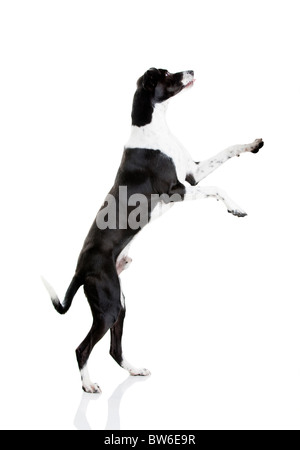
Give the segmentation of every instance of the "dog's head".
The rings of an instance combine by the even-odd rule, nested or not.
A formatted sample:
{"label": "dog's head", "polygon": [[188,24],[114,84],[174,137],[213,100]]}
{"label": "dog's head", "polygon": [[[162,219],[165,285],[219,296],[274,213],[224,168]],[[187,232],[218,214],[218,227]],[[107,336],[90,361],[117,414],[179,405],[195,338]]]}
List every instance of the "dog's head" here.
{"label": "dog's head", "polygon": [[142,76],[137,80],[137,89],[134,96],[132,112],[132,125],[140,127],[152,122],[152,115],[156,105],[165,102],[169,99],[183,90],[193,85],[194,81],[194,71],[186,71],[173,74],[164,69],[151,68]]}
{"label": "dog's head", "polygon": [[192,86],[195,80],[193,71],[188,71],[180,72],[173,74],[164,69],[151,68],[138,80],[137,85],[138,89],[144,90],[150,95],[152,100],[152,104],[161,103],[167,100],[180,92],[184,89]]}

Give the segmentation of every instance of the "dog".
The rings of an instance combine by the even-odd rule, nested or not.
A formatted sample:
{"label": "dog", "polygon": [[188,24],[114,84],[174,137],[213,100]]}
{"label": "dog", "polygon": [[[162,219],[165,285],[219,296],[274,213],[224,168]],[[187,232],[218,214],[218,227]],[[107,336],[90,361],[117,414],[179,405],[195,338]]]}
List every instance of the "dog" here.
{"label": "dog", "polygon": [[168,104],[171,98],[192,87],[195,81],[193,70],[175,73],[162,69],[151,68],[137,80],[137,88],[133,98],[131,135],[125,147],[121,163],[113,186],[101,208],[86,238],[79,257],[75,273],[62,302],[48,282],[43,280],[51,298],[54,307],[59,314],[66,314],[79,287],[84,286],[84,291],[91,309],[93,320],[91,329],[76,351],[76,355],[81,377],[83,391],[90,393],[101,393],[100,387],[91,381],[87,366],[88,360],[95,344],[110,330],[111,336],[110,354],[119,365],[134,376],[146,376],[151,373],[146,369],[139,369],[133,366],[124,358],[122,348],[122,337],[125,314],[125,300],[121,289],[120,274],[129,267],[131,260],[128,255],[129,247],[133,239],[145,225],[181,201],[214,198],[223,202],[230,213],[238,217],[246,216],[245,211],[232,201],[224,191],[216,187],[202,187],[198,183],[231,158],[246,152],[257,153],[264,144],[262,139],[256,139],[252,144],[232,146],[204,162],[195,162],[187,151],[169,130],[165,117]]}

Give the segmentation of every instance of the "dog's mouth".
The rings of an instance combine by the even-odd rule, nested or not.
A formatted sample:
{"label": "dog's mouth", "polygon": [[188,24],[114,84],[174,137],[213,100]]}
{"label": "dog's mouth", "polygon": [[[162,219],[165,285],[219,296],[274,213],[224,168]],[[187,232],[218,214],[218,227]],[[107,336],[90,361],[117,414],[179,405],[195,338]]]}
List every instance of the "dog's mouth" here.
{"label": "dog's mouth", "polygon": [[197,79],[193,79],[187,83],[187,84],[183,87],[186,88],[192,87],[196,80]]}
{"label": "dog's mouth", "polygon": [[183,87],[184,89],[192,87],[195,81],[194,75],[194,71],[185,71],[187,72],[183,72],[182,81]]}

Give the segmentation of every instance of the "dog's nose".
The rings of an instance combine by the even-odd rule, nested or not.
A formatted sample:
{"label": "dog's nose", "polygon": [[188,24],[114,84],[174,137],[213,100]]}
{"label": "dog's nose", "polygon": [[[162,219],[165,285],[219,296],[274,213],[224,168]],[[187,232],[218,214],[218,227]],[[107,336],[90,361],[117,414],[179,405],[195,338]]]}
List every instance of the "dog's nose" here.
{"label": "dog's nose", "polygon": [[194,76],[194,71],[193,70],[189,70],[188,72],[187,70],[187,74],[192,75],[190,76]]}

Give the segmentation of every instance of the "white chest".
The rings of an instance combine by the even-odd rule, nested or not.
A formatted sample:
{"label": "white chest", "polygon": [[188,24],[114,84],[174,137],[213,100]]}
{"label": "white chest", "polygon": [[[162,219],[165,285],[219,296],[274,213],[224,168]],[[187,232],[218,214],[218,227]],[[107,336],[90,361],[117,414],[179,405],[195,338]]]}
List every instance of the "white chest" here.
{"label": "white chest", "polygon": [[132,126],[131,134],[128,142],[126,143],[125,148],[143,148],[155,150],[159,150],[164,153],[172,159],[174,163],[177,175],[179,181],[183,183],[185,182],[186,175],[190,172],[190,168],[192,163],[192,159],[188,152],[169,130],[165,120],[165,109],[160,105],[155,108],[153,113],[152,122],[149,124],[142,127]]}

